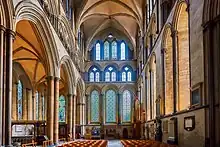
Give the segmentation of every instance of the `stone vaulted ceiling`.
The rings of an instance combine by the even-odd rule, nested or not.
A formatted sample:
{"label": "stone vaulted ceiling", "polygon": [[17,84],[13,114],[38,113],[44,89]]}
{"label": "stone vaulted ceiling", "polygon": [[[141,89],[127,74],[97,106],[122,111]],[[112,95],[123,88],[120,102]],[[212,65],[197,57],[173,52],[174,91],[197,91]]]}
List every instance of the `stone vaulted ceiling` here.
{"label": "stone vaulted ceiling", "polygon": [[96,35],[105,30],[108,30],[108,28],[112,28],[116,31],[120,30],[131,42],[135,47],[136,42],[135,41],[136,36],[141,27],[143,22],[142,10],[144,0],[88,0],[80,1],[82,2],[76,0],[75,5],[76,6],[78,7],[76,16],[77,22],[77,28],[79,28],[83,26],[84,32],[85,37],[87,44],[90,44],[92,40]]}

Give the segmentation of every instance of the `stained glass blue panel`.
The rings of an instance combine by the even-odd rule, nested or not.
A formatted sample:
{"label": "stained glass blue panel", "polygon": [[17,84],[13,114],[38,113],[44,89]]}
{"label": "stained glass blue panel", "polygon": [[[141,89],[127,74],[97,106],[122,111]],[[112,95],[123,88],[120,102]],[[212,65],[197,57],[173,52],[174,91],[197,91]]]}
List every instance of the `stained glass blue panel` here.
{"label": "stained glass blue panel", "polygon": [[39,94],[37,90],[35,94],[35,98],[36,110],[36,120],[40,119],[39,118]]}
{"label": "stained glass blue panel", "polygon": [[116,72],[112,72],[111,75],[111,81],[116,81]]}
{"label": "stained glass blue panel", "polygon": [[100,60],[100,43],[97,43],[96,46],[96,60]]}
{"label": "stained glass blue panel", "polygon": [[110,81],[110,74],[111,73],[107,72],[105,74],[105,81]]}
{"label": "stained glass blue panel", "polygon": [[127,75],[127,81],[132,81],[132,76],[131,72],[128,72]]}
{"label": "stained glass blue panel", "polygon": [[99,72],[96,72],[95,79],[96,82],[99,82],[100,78]]}
{"label": "stained glass blue panel", "polygon": [[106,122],[116,122],[116,95],[115,91],[112,90],[108,90],[106,93]]}
{"label": "stained glass blue panel", "polygon": [[92,71],[89,76],[89,80],[90,82],[94,82],[94,73]]}
{"label": "stained glass blue panel", "polygon": [[125,60],[125,43],[123,41],[121,44],[121,60]]}
{"label": "stained glass blue panel", "polygon": [[127,90],[126,89],[123,93],[122,108],[122,118],[123,122],[130,122],[131,120],[131,93]]}
{"label": "stained glass blue panel", "polygon": [[124,72],[122,72],[122,81],[126,81],[126,73]]}
{"label": "stained glass blue panel", "polygon": [[99,122],[99,95],[98,91],[93,91],[91,94],[91,102],[90,100],[91,104],[90,103],[91,106],[91,122]]}
{"label": "stained glass blue panel", "polygon": [[23,86],[20,80],[18,81],[17,90],[17,107],[18,115],[17,113],[18,117],[18,120],[21,120],[22,118],[22,105],[23,91]]}
{"label": "stained glass blue panel", "polygon": [[104,44],[104,60],[109,60],[109,42],[107,40]]}
{"label": "stained glass blue panel", "polygon": [[113,41],[112,46],[112,59],[117,59],[117,45],[116,41]]}
{"label": "stained glass blue panel", "polygon": [[59,121],[61,122],[65,122],[65,106],[66,108],[65,104],[66,106],[65,98],[62,94],[59,98]]}

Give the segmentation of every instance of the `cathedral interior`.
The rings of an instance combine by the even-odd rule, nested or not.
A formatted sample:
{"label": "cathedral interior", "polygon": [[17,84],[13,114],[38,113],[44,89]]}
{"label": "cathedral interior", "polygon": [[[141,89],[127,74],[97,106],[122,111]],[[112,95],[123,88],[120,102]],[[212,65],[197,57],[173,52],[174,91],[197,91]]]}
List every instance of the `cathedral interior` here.
{"label": "cathedral interior", "polygon": [[220,147],[220,59],[220,0],[0,0],[0,146],[10,147],[15,146],[44,146],[73,147],[77,146],[90,147],[118,147],[122,146],[129,147]]}

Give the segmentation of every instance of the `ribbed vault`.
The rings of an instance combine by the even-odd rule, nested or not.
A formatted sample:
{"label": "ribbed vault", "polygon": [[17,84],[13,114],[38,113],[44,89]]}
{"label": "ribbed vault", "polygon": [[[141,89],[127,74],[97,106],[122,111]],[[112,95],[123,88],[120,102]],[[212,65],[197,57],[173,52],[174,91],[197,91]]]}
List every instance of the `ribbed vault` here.
{"label": "ribbed vault", "polygon": [[20,64],[23,68],[32,82],[33,83],[33,87],[40,83],[45,81],[45,79],[47,71],[47,67],[48,67],[43,47],[39,38],[36,31],[35,27],[31,22],[27,21],[20,21],[17,25],[16,33],[16,37],[13,46],[13,62],[16,62]]}
{"label": "ribbed vault", "polygon": [[136,41],[135,37],[136,38],[138,31],[141,31],[142,21],[143,23],[142,12],[142,8],[144,1],[142,0],[86,0],[81,2],[81,7],[82,8],[78,9],[77,16],[77,28],[83,28],[84,30],[84,36],[88,45],[89,45],[95,36],[100,32],[104,30],[108,30],[108,28],[115,28],[115,31],[120,30],[130,41],[133,45],[135,48]]}

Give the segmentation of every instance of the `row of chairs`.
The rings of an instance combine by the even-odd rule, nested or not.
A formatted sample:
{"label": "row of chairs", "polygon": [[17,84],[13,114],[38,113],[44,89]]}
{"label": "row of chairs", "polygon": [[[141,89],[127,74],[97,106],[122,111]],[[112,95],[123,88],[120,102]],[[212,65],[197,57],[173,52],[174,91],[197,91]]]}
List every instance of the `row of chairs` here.
{"label": "row of chairs", "polygon": [[36,143],[33,139],[31,143],[23,144],[22,143],[22,147],[28,147],[26,146],[31,147],[36,147],[37,143],[37,141]]}
{"label": "row of chairs", "polygon": [[82,141],[76,141],[68,142],[58,146],[59,147],[106,147],[107,145],[107,141],[105,140],[84,140]]}
{"label": "row of chairs", "polygon": [[178,147],[174,145],[171,145],[164,143],[152,140],[121,140],[121,144],[122,143],[124,147],[132,147],[130,146],[137,147]]}

